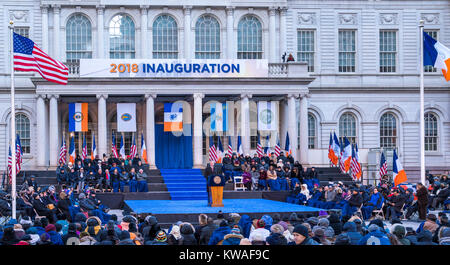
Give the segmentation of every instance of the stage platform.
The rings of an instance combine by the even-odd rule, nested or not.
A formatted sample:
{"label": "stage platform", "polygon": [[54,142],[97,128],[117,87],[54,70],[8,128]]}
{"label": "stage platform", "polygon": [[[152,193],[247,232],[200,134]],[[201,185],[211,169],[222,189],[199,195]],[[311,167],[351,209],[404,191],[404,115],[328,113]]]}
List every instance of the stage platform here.
{"label": "stage platform", "polygon": [[224,207],[209,207],[206,200],[181,200],[177,201],[169,200],[125,200],[126,207],[131,211],[137,213],[150,213],[156,217],[161,225],[166,228],[178,221],[186,221],[194,224],[198,224],[198,215],[202,213],[206,214],[211,217],[216,218],[219,210],[226,214],[233,213],[246,214],[253,218],[261,218],[261,215],[279,213],[282,217],[287,216],[294,212],[298,214],[310,214],[316,217],[321,209],[277,201],[262,199],[223,199]]}

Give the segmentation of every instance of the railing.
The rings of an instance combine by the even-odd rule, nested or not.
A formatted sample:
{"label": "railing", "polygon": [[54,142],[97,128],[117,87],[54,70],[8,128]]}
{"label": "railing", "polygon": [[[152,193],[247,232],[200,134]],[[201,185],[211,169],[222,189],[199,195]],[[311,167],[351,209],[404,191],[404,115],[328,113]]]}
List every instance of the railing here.
{"label": "railing", "polygon": [[269,77],[287,77],[288,75],[288,64],[286,63],[269,63]]}
{"label": "railing", "polygon": [[69,61],[71,62],[67,62],[64,64],[68,67],[69,71],[69,76],[72,77],[78,77],[79,75],[80,66],[79,62],[75,61]]}

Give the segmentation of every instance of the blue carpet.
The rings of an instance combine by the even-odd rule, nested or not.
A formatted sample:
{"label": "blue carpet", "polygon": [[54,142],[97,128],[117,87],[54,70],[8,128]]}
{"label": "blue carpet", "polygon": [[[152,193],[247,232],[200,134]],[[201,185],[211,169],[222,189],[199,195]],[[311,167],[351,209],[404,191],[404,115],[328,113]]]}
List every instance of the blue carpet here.
{"label": "blue carpet", "polygon": [[223,201],[224,207],[209,207],[206,200],[181,200],[177,201],[169,200],[125,200],[125,202],[134,212],[139,213],[166,214],[181,214],[204,213],[217,213],[220,209],[225,213],[250,213],[273,212],[316,212],[322,209],[317,208],[270,200],[260,199],[224,199]]}
{"label": "blue carpet", "polygon": [[206,181],[200,170],[201,169],[160,169],[161,174],[168,190],[170,194],[172,200],[207,200]]}

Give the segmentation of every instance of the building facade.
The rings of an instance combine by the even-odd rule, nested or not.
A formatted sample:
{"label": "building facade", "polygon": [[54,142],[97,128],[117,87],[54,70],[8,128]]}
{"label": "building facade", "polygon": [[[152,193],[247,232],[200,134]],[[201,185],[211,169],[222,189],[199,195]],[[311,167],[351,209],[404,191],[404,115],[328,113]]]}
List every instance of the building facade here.
{"label": "building facade", "polygon": [[[425,31],[445,45],[450,47],[450,5],[448,1],[273,1],[269,0],[257,1],[155,1],[133,0],[124,3],[116,0],[78,1],[2,1],[0,55],[0,166],[6,168],[8,147],[10,142],[9,122],[10,118],[9,92],[10,78],[8,21],[13,20],[16,32],[31,39],[52,57],[66,63],[70,70],[69,84],[65,86],[50,83],[31,73],[16,73],[16,120],[23,147],[25,169],[56,167],[62,138],[69,139],[68,124],[68,102],[89,102],[89,130],[86,135],[88,146],[94,134],[100,154],[111,152],[111,134],[117,129],[116,102],[135,102],[137,106],[137,132],[123,134],[127,147],[134,135],[140,149],[140,134],[145,136],[151,167],[157,166],[160,153],[156,127],[163,122],[163,102],[182,100],[191,113],[183,116],[183,122],[192,134],[192,167],[202,167],[208,160],[208,132],[209,102],[232,102],[235,106],[229,134],[219,134],[226,149],[229,137],[235,149],[238,135],[242,135],[244,152],[253,154],[257,143],[256,102],[264,100],[278,101],[279,129],[270,135],[270,146],[274,146],[278,137],[283,149],[287,131],[295,158],[305,165],[328,166],[327,151],[330,131],[358,144],[365,178],[374,178],[380,149],[390,152],[395,148],[409,177],[417,179],[419,172],[419,21],[423,19]],[[268,60],[268,76],[263,78],[242,77],[234,78],[201,77],[197,78],[118,78],[110,79],[80,76],[79,59],[163,59]],[[427,170],[440,172],[449,169],[450,160],[450,86],[436,69],[425,67],[425,140]],[[283,63],[283,53],[294,55],[295,63]],[[81,135],[74,133],[77,151],[81,149]],[[260,132],[261,140],[266,136]]]}

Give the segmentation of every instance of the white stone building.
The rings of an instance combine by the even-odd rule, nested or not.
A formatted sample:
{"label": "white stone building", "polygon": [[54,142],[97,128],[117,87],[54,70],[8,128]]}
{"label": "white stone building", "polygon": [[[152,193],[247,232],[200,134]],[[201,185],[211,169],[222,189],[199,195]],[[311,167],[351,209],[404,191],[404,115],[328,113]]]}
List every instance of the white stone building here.
{"label": "white stone building", "polygon": [[[9,94],[10,78],[8,22],[13,19],[16,32],[28,37],[52,57],[66,63],[71,71],[68,85],[64,86],[47,82],[36,74],[16,73],[16,96],[17,128],[22,140],[25,169],[43,169],[56,167],[62,136],[68,141],[68,102],[89,102],[89,122],[88,143],[94,133],[100,154],[110,153],[111,135],[116,128],[116,102],[137,102],[138,129],[135,135],[140,148],[140,133],[145,135],[151,166],[155,166],[155,125],[163,121],[163,102],[185,99],[192,112],[184,117],[184,124],[192,124],[193,167],[200,167],[208,161],[209,137],[197,137],[209,113],[208,100],[233,101],[238,108],[250,106],[250,112],[236,112],[232,118],[232,141],[235,149],[237,134],[243,135],[244,153],[253,153],[256,146],[256,102],[260,100],[279,100],[279,126],[280,144],[284,147],[286,131],[290,136],[296,158],[306,165],[329,166],[327,151],[330,131],[334,131],[358,144],[365,177],[376,178],[379,149],[397,150],[408,176],[417,181],[419,170],[419,20],[424,19],[425,31],[450,48],[450,3],[446,1],[310,0],[185,1],[105,0],[6,0],[1,2],[0,20],[3,26],[0,30],[0,168],[6,168],[9,139],[10,99]],[[80,58],[105,59],[113,58],[128,59],[264,59],[268,61],[269,75],[263,78],[116,78],[112,79],[79,77],[79,62]],[[425,67],[426,169],[439,172],[450,169],[450,86],[438,71]],[[309,63],[282,63],[283,52],[292,54],[296,60]],[[133,134],[124,133],[125,141],[128,145]],[[79,151],[82,138],[75,134]],[[226,135],[221,138],[225,148],[228,141]],[[271,146],[276,142],[276,134],[272,134]]]}

